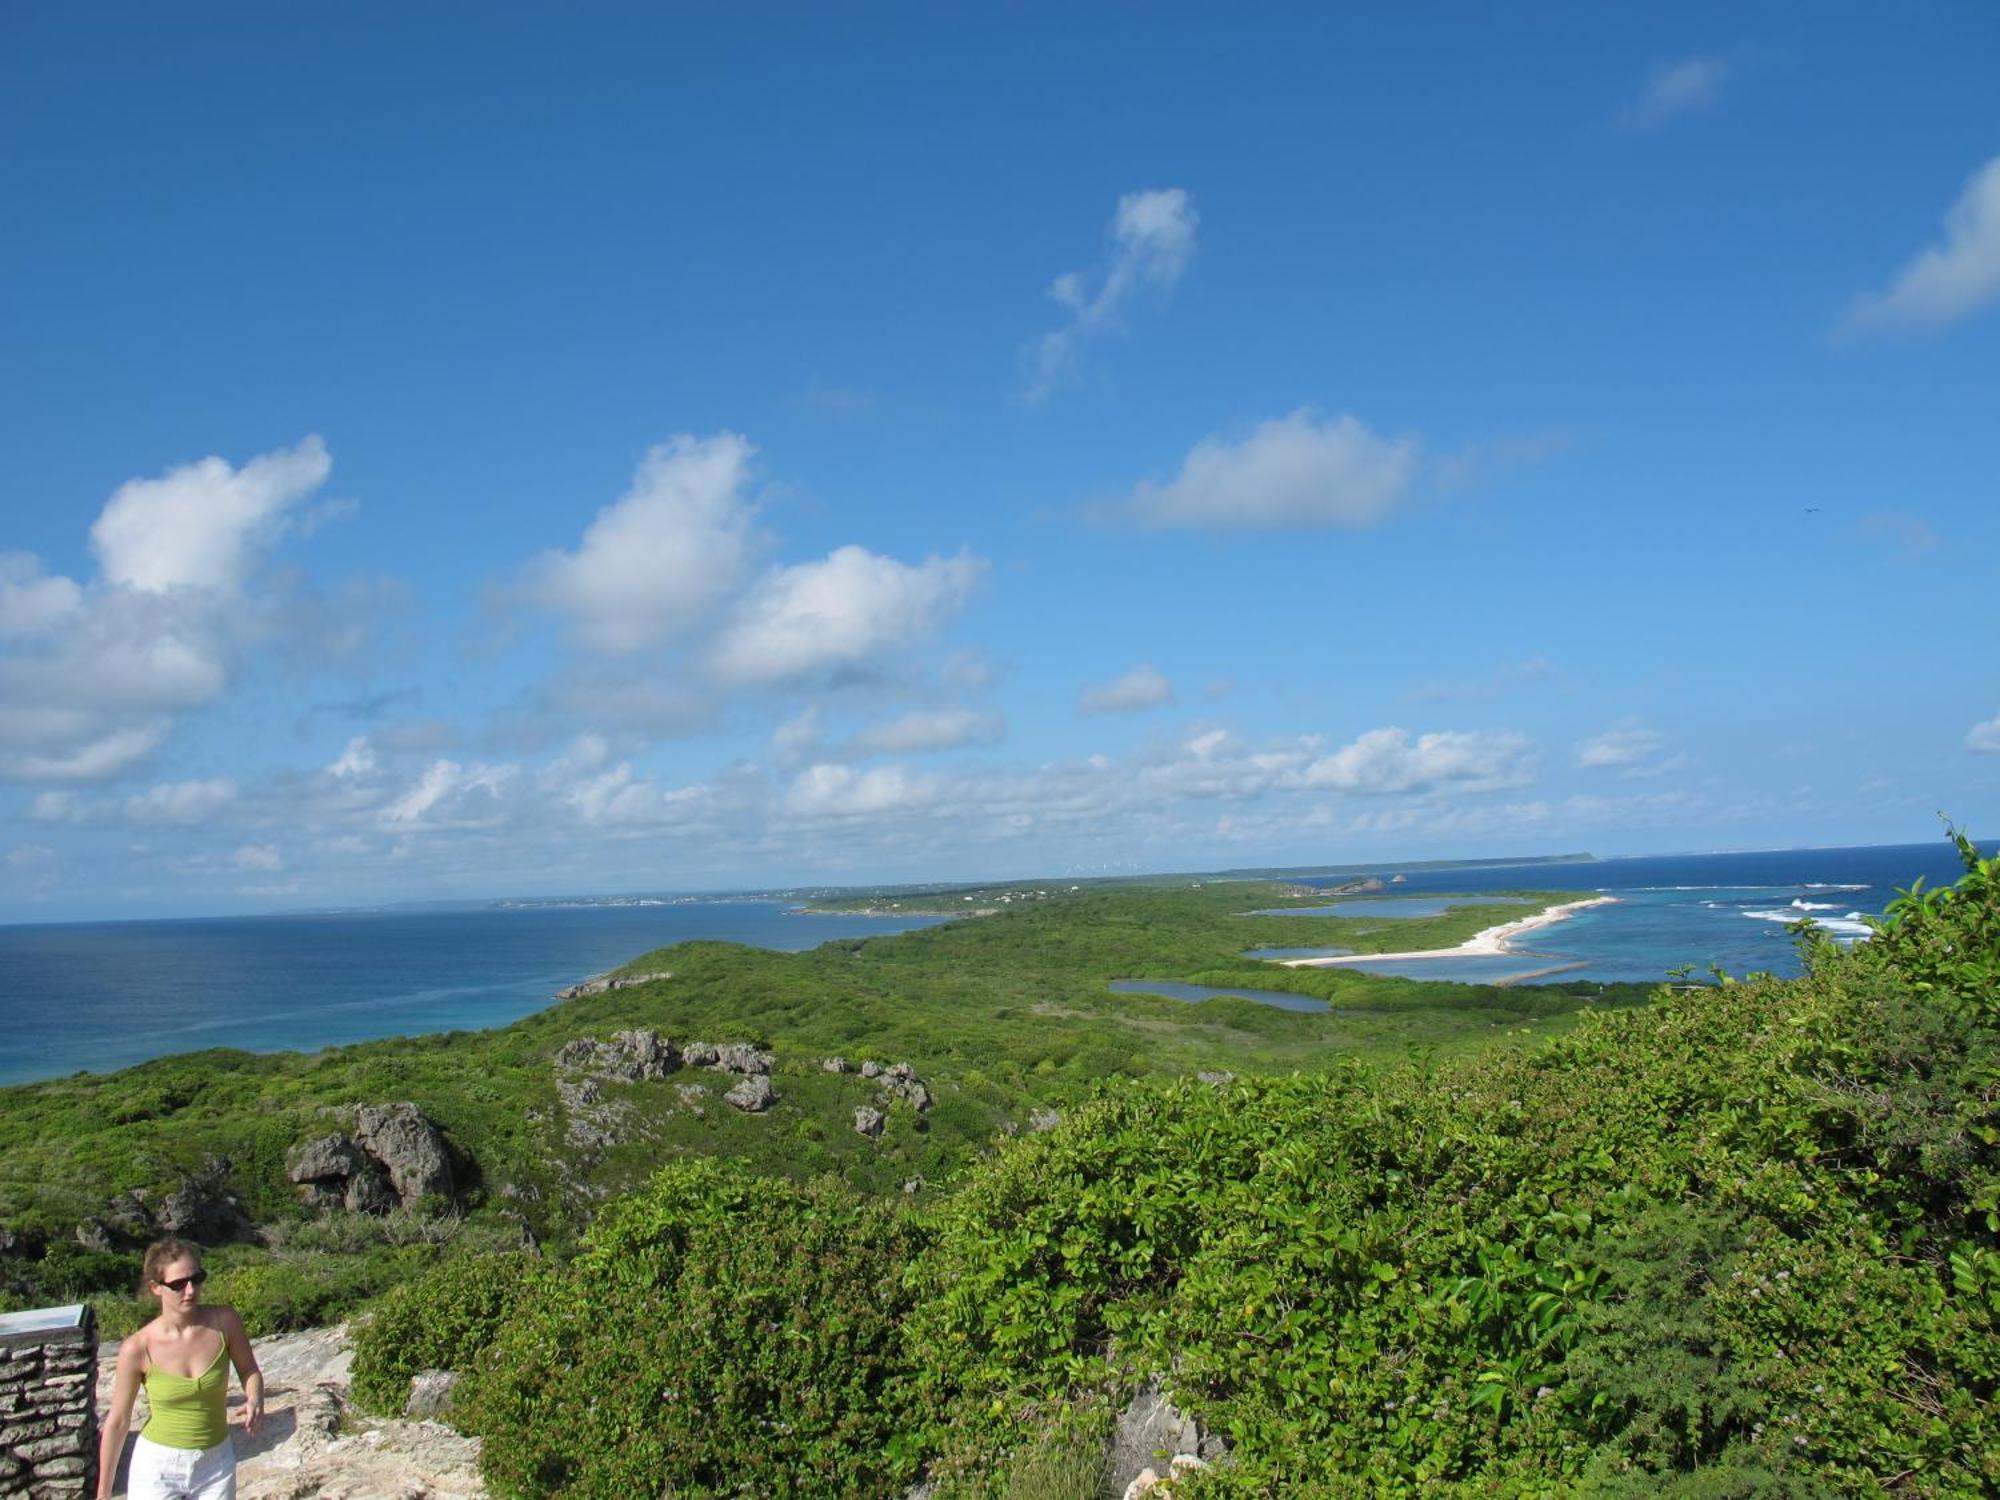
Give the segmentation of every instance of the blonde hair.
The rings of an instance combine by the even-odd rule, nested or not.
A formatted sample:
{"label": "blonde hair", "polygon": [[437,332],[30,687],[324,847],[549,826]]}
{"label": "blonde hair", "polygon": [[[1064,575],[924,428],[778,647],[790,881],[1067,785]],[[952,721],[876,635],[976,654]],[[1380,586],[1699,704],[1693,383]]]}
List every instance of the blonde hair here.
{"label": "blonde hair", "polygon": [[143,1256],[140,1295],[144,1297],[149,1294],[151,1287],[159,1283],[163,1271],[176,1260],[185,1259],[193,1261],[197,1271],[203,1266],[200,1246],[178,1238],[168,1237],[156,1241],[147,1248]]}

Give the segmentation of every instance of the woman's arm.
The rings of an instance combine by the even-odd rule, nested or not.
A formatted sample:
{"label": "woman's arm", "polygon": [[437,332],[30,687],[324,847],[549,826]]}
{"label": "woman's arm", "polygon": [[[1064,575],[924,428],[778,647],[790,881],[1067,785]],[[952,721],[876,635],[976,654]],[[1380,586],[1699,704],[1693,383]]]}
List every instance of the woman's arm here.
{"label": "woman's arm", "polygon": [[117,1354],[113,1390],[99,1441],[97,1500],[108,1500],[113,1495],[118,1466],[129,1429],[133,1407],[142,1377],[143,1348],[138,1334],[122,1340]]}
{"label": "woman's arm", "polygon": [[262,1419],[264,1404],[263,1377],[240,1317],[232,1307],[216,1308],[220,1328],[223,1333],[231,1360],[242,1382],[245,1395],[243,1425],[246,1433],[254,1433]]}

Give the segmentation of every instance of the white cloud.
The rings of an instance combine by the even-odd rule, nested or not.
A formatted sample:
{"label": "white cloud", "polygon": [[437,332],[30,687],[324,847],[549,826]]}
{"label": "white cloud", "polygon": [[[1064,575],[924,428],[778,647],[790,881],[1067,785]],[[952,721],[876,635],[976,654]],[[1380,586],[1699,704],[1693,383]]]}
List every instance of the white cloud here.
{"label": "white cloud", "polygon": [[126,800],[125,809],[126,818],[131,822],[191,825],[203,823],[237,797],[236,783],[228,777],[159,784]]}
{"label": "white cloud", "polygon": [[1418,445],[1414,438],[1384,439],[1350,415],[1319,422],[1305,409],[1261,423],[1246,439],[1234,443],[1212,436],[1195,445],[1172,480],[1164,484],[1140,483],[1127,504],[1130,515],[1142,523],[1158,527],[1220,526],[1253,528],[1364,527],[1382,519],[1406,497],[1417,467]]}
{"label": "white cloud", "polygon": [[1140,664],[1110,682],[1084,688],[1079,697],[1079,711],[1086,714],[1124,713],[1141,711],[1173,702],[1174,696],[1170,681],[1150,664]]}
{"label": "white cloud", "polygon": [[1176,189],[1138,191],[1121,197],[1110,228],[1112,245],[1109,263],[1093,293],[1085,273],[1071,270],[1055,277],[1048,294],[1070,315],[1067,324],[1042,336],[1034,348],[1029,397],[1038,400],[1075,378],[1083,344],[1093,336],[1119,325],[1126,305],[1141,288],[1170,289],[1184,273],[1195,249],[1198,218],[1187,191]]}
{"label": "white cloud", "polygon": [[208,457],[152,479],[129,480],[114,493],[91,530],[91,543],[107,581],[146,594],[184,588],[230,592],[240,586],[261,544],[269,540],[285,510],[316,490],[330,473],[331,460],[320,437],[308,436],[296,448],[260,455],[236,470],[220,457]]}
{"label": "white cloud", "polygon": [[1582,768],[1616,768],[1636,765],[1655,755],[1664,745],[1665,739],[1660,733],[1633,721],[1627,721],[1576,745],[1576,762]]}
{"label": "white cloud", "polygon": [[478,826],[493,820],[497,812],[495,805],[517,773],[516,767],[477,765],[468,768],[448,759],[435,760],[414,783],[381,810],[382,821],[394,825],[441,825]]}
{"label": "white cloud", "polygon": [[42,574],[40,560],[27,552],[0,551],[0,636],[43,634],[74,615],[82,603],[82,589],[72,580],[63,576]]}
{"label": "white cloud", "polygon": [[851,751],[858,754],[913,754],[933,752],[975,744],[990,744],[1002,738],[1005,724],[998,716],[964,708],[915,709],[895,718],[863,727],[850,742]]}
{"label": "white cloud", "polygon": [[796,778],[784,796],[783,811],[789,817],[804,819],[867,817],[905,811],[928,804],[934,794],[930,784],[913,778],[900,767],[888,766],[859,770],[847,765],[819,764],[807,768]]}
{"label": "white cloud", "polygon": [[89,535],[101,568],[88,585],[42,572],[38,560],[21,552],[0,554],[0,779],[102,781],[124,774],[163,740],[177,714],[211,703],[225,692],[240,660],[258,645],[276,644],[296,656],[292,670],[326,659],[328,643],[356,640],[350,616],[378,596],[321,598],[301,574],[259,568],[270,545],[294,523],[293,509],[324,481],[331,464],[319,438],[308,437],[295,448],[256,456],[237,469],[214,457],[120,485],[103,507]]}
{"label": "white cloud", "polygon": [[1991,719],[1974,725],[1965,736],[1964,744],[1967,750],[1975,753],[2000,754],[2000,714]]}
{"label": "white cloud", "polygon": [[46,791],[36,795],[29,804],[27,815],[31,821],[46,823],[60,823],[80,821],[86,816],[86,809],[74,793],[67,791]]}
{"label": "white cloud", "polygon": [[706,619],[739,585],[747,559],[752,511],[746,496],[755,448],[741,435],[726,431],[704,439],[682,433],[648,451],[625,494],[595,516],[575,552],[549,551],[531,570],[530,594],[540,605],[568,617],[578,640],[592,649],[625,654],[683,637]]}
{"label": "white cloud", "polygon": [[1314,761],[1303,773],[1302,784],[1310,788],[1326,788],[1368,795],[1421,792],[1448,785],[1465,792],[1522,786],[1533,778],[1535,762],[1531,744],[1523,735],[1509,731],[1447,731],[1427,733],[1413,740],[1406,730],[1390,727],[1369,731],[1334,753]]}
{"label": "white cloud", "polygon": [[283,869],[283,860],[280,850],[274,845],[245,845],[238,848],[232,857],[232,863],[236,869],[266,872],[275,872]]}
{"label": "white cloud", "polygon": [[0,778],[33,781],[98,781],[113,778],[144,760],[162,742],[169,726],[164,720],[113,730],[75,746],[48,752],[22,751],[0,751]]}
{"label": "white cloud", "polygon": [[2000,299],[2000,155],[1978,168],[1945,215],[1943,239],[1920,252],[1898,272],[1886,290],[1859,298],[1849,312],[1848,326],[1857,329],[1924,329],[1940,327],[1971,314]]}
{"label": "white cloud", "polygon": [[337,777],[353,777],[369,774],[377,768],[377,757],[366,736],[355,736],[348,741],[341,754],[326,768],[329,775]]}
{"label": "white cloud", "polygon": [[1679,116],[1714,106],[1731,69],[1726,59],[1710,56],[1694,56],[1672,63],[1662,63],[1654,69],[1642,94],[1625,112],[1626,123],[1637,128],[1656,128]]}
{"label": "white cloud", "polygon": [[715,644],[710,663],[719,677],[734,683],[774,683],[861,662],[884,651],[918,642],[962,606],[985,565],[965,552],[951,559],[932,557],[915,566],[850,545],[839,548],[822,561],[780,568],[767,575],[745,598]]}

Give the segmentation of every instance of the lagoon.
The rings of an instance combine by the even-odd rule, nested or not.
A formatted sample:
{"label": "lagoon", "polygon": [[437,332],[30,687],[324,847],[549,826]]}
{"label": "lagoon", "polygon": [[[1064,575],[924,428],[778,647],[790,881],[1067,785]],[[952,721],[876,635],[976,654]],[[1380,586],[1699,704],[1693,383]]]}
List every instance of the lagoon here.
{"label": "lagoon", "polygon": [[1212,999],[1239,998],[1291,1011],[1319,1013],[1329,1010],[1327,1002],[1296,993],[1245,988],[1221,988],[1161,980],[1119,980],[1110,982],[1109,989],[1115,993],[1155,995],[1192,1004]]}

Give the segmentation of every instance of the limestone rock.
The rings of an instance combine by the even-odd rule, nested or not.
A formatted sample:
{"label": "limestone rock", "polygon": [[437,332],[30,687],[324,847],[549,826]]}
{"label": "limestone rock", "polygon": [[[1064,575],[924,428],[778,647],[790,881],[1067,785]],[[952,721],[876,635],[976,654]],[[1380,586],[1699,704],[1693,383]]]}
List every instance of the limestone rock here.
{"label": "limestone rock", "polygon": [[731,1044],[718,1047],[716,1061],[711,1066],[718,1070],[747,1075],[765,1075],[770,1072],[774,1059],[773,1054],[746,1044]]}
{"label": "limestone rock", "polygon": [[1215,1434],[1206,1433],[1198,1421],[1175,1407],[1163,1394],[1157,1381],[1133,1397],[1120,1415],[1113,1432],[1108,1463],[1114,1489],[1133,1499],[1148,1494],[1163,1498],[1171,1492],[1173,1479],[1227,1455],[1227,1445]]}
{"label": "limestone rock", "polygon": [[744,1078],[724,1095],[727,1102],[745,1113],[756,1113],[769,1109],[777,1098],[767,1076],[755,1074]]}
{"label": "limestone rock", "polygon": [[402,1205],[413,1206],[427,1196],[454,1197],[454,1186],[449,1157],[441,1133],[409,1102],[360,1107],[357,1112],[353,1138],[365,1152],[382,1164]]}
{"label": "limestone rock", "polygon": [[933,1102],[932,1096],[926,1085],[914,1075],[893,1079],[885,1075],[883,1090],[885,1097],[901,1098],[919,1112],[928,1110]]}
{"label": "limestone rock", "polygon": [[231,1162],[224,1157],[208,1153],[196,1169],[186,1175],[151,1214],[152,1233],[186,1237],[209,1245],[250,1238],[255,1231],[239,1200],[228,1184]]}
{"label": "limestone rock", "polygon": [[345,1179],[360,1170],[364,1159],[359,1149],[350,1138],[343,1134],[336,1133],[309,1141],[294,1149],[288,1160],[287,1175],[294,1184],[305,1184],[326,1179]]}
{"label": "limestone rock", "polygon": [[152,1238],[153,1220],[141,1194],[129,1190],[114,1197],[102,1213],[101,1221],[112,1233],[129,1239],[142,1240]]}
{"label": "limestone rock", "polygon": [[1201,1083],[1219,1086],[1228,1084],[1233,1081],[1235,1077],[1234,1073],[1226,1070],[1204,1070],[1197,1073],[1197,1078]]}
{"label": "limestone rock", "polygon": [[429,1369],[418,1372],[411,1380],[411,1390],[406,1404],[405,1415],[414,1418],[435,1417],[452,1410],[455,1387],[459,1380],[458,1372],[442,1369]]}
{"label": "limestone rock", "polygon": [[640,974],[621,976],[599,975],[555,991],[555,999],[572,1000],[672,979],[672,971],[655,971]]}
{"label": "limestone rock", "polygon": [[[454,1197],[454,1181],[442,1134],[408,1102],[357,1108],[353,1135],[331,1134],[303,1143],[289,1155],[286,1174],[299,1188],[302,1199],[314,1207],[380,1214],[399,1206],[414,1207],[426,1196]],[[198,1178],[193,1178],[163,1205],[160,1221],[164,1228],[169,1212],[185,1217],[191,1233],[198,1238],[230,1237],[203,1233],[227,1222],[229,1212],[240,1214],[232,1197],[218,1195]]]}
{"label": "limestone rock", "polygon": [[1061,1112],[1052,1108],[1043,1108],[1030,1111],[1027,1124],[1031,1132],[1044,1132],[1055,1129],[1061,1122],[1062,1116]]}
{"label": "limestone rock", "polygon": [[554,1056],[558,1073],[585,1074],[608,1080],[627,1082],[662,1079],[677,1069],[682,1058],[672,1044],[652,1029],[618,1031],[608,1042],[580,1036],[565,1043]]}
{"label": "limestone rock", "polygon": [[871,1106],[862,1105],[854,1110],[854,1130],[863,1137],[876,1138],[881,1136],[885,1127],[887,1117],[882,1111]]}
{"label": "limestone rock", "polygon": [[820,1065],[823,1071],[835,1074],[844,1074],[854,1071],[853,1067],[844,1057],[835,1056],[822,1059]]}
{"label": "limestone rock", "polygon": [[656,1031],[649,1029],[616,1031],[612,1039],[622,1050],[640,1079],[663,1079],[677,1067],[679,1059],[672,1045]]}
{"label": "limestone rock", "polygon": [[716,1064],[720,1050],[712,1044],[703,1042],[688,1042],[682,1050],[684,1060],[689,1067],[712,1067]]}
{"label": "limestone rock", "polygon": [[865,1078],[873,1079],[882,1076],[885,1070],[882,1064],[872,1060],[862,1062],[860,1069],[861,1075]]}

